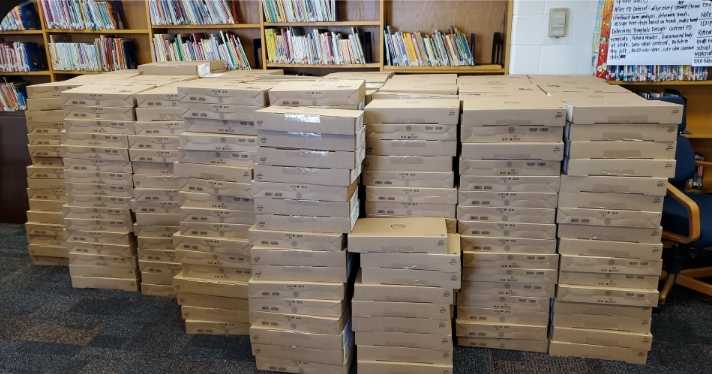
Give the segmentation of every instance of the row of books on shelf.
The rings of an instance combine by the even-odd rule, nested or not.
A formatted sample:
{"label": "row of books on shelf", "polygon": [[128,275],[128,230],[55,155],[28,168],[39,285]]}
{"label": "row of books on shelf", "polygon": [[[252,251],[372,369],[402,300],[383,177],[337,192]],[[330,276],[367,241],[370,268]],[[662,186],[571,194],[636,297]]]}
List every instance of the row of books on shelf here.
{"label": "row of books on shelf", "polygon": [[[367,60],[359,33],[353,28],[347,33],[330,31],[312,30],[308,31],[291,28],[285,29],[265,29],[265,44],[269,63],[290,64],[366,64]],[[363,39],[370,41],[370,35]]]}
{"label": "row of books on shelf", "polygon": [[48,28],[53,29],[84,30],[84,29],[97,30],[105,30],[122,29],[125,25],[125,18],[122,0],[39,0],[45,19]]}
{"label": "row of books on shelf", "polygon": [[38,44],[30,42],[0,42],[0,72],[26,72],[45,69],[46,68],[43,48]]}
{"label": "row of books on shelf", "polygon": [[25,84],[9,82],[0,82],[0,108],[3,111],[18,111],[25,110],[26,106],[26,99]]}
{"label": "row of books on shelf", "polygon": [[467,39],[466,35],[453,26],[449,32],[434,31],[431,35],[418,32],[393,32],[390,27],[386,27],[384,34],[387,64],[394,66],[463,66],[475,64],[474,54]]}
{"label": "row of books on shelf", "polygon": [[18,31],[34,29],[40,29],[39,18],[35,7],[33,3],[29,2],[15,7],[0,21],[0,31]]}
{"label": "row of books on shelf", "polygon": [[604,79],[631,82],[656,81],[666,81],[689,80],[694,81],[707,80],[712,78],[711,67],[694,66],[686,65],[607,65],[604,74]]}
{"label": "row of books on shelf", "polygon": [[205,1],[185,0],[149,0],[149,9],[152,25],[217,24],[232,24],[237,21],[232,13],[238,14],[234,10],[235,2],[228,4],[227,0],[209,0]]}
{"label": "row of books on shelf", "polygon": [[268,22],[321,22],[336,21],[336,4],[335,0],[262,0],[265,19]]}
{"label": "row of books on shelf", "polygon": [[154,56],[154,60],[159,62],[174,61],[195,61],[208,60],[210,61],[219,60],[225,63],[226,67],[231,70],[238,69],[250,69],[250,64],[239,37],[233,32],[217,32],[213,33],[193,33],[185,35],[181,34],[155,34],[153,38]]}
{"label": "row of books on shelf", "polygon": [[67,42],[55,40],[54,36],[50,37],[49,49],[53,68],[59,71],[110,71],[137,68],[135,45],[134,41],[130,39],[100,36],[91,43],[75,42]]}

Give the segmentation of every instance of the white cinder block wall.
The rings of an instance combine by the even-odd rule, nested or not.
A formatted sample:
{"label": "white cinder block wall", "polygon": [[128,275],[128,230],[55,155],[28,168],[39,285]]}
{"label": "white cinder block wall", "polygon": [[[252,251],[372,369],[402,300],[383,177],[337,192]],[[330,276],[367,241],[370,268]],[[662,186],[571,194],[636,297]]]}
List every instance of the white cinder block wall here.
{"label": "white cinder block wall", "polygon": [[[597,0],[570,0],[566,1],[540,0],[514,0],[513,14],[510,67],[510,74],[592,74],[593,31],[597,12]],[[562,38],[552,38],[548,36],[549,8],[569,8],[567,35]]]}

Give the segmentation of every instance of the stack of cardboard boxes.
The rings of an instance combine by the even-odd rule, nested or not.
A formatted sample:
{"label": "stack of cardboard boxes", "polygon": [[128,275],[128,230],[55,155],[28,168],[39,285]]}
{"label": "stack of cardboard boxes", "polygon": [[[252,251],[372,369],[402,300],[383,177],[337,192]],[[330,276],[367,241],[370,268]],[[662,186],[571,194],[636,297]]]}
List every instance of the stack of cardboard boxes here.
{"label": "stack of cardboard boxes", "polygon": [[80,84],[69,82],[58,82],[29,86],[27,90],[28,95],[26,117],[28,148],[32,163],[27,169],[27,177],[29,208],[27,215],[26,231],[29,252],[34,265],[67,265],[68,252],[64,244],[65,236],[62,209],[65,200],[64,193],[64,172],[60,149],[64,115],[61,92]]}
{"label": "stack of cardboard boxes", "polygon": [[371,373],[453,373],[453,355],[452,322],[454,294],[461,284],[461,257],[458,234],[448,234],[444,218],[412,218],[370,218],[360,219],[349,236],[349,251],[360,253],[361,270],[355,286],[352,304],[353,326],[358,354],[358,371]]}
{"label": "stack of cardboard boxes", "polygon": [[367,158],[363,182],[366,186],[366,215],[370,217],[384,216],[399,217],[410,216],[455,218],[455,209],[457,202],[457,191],[454,187],[453,160],[457,153],[457,128],[460,104],[457,98],[396,98],[392,99],[375,99],[366,106],[367,138]]}
{"label": "stack of cardboard boxes", "polygon": [[[456,331],[459,345],[543,352],[547,352],[550,297],[554,296],[557,275],[556,232],[555,217],[560,179],[560,166],[563,155],[562,133],[565,122],[565,112],[562,104],[538,91],[526,89],[528,83],[512,82],[501,78],[492,84],[482,83],[481,94],[464,95],[461,125],[462,151],[461,155],[458,218],[458,232],[462,235],[463,263],[463,286],[458,298]],[[478,87],[469,87],[472,94]]]}
{"label": "stack of cardboard boxes", "polygon": [[294,81],[282,82],[270,90],[270,104],[277,105],[259,111],[262,121],[259,125],[255,193],[256,226],[251,231],[253,273],[249,284],[252,350],[256,358],[258,369],[298,373],[348,373],[352,362],[353,344],[348,303],[353,275],[344,242],[344,233],[349,233],[359,215],[357,185],[365,153],[363,117],[364,81],[324,80],[318,83]]}
{"label": "stack of cardboard boxes", "polygon": [[128,152],[128,135],[135,120],[136,94],[154,86],[150,83],[108,80],[81,86],[62,92],[65,103],[65,128],[62,138],[62,152],[64,159],[67,203],[64,207],[64,220],[67,231],[67,241],[70,259],[69,264],[73,288],[110,288],[137,291],[137,279],[135,241],[132,234],[133,223],[130,210],[130,203],[133,193],[132,170]]}
{"label": "stack of cardboard boxes", "polygon": [[570,92],[559,96],[567,103],[569,124],[566,132],[567,154],[559,201],[558,219],[561,261],[557,297],[553,312],[553,328],[550,354],[558,356],[575,356],[619,360],[640,364],[645,363],[652,339],[650,331],[651,310],[658,302],[657,287],[662,265],[661,256],[662,249],[660,220],[667,178],[674,175],[677,126],[681,121],[682,106],[658,101],[648,101],[632,93],[614,93]]}
{"label": "stack of cardboard boxes", "polygon": [[393,73],[387,72],[377,72],[357,71],[355,72],[337,72],[328,74],[323,78],[328,79],[353,80],[364,80],[366,88],[366,105],[370,102],[374,94],[383,87],[387,80],[393,76]]}
{"label": "stack of cardboard boxes", "polygon": [[179,99],[183,108],[184,130],[179,136],[180,152],[175,171],[177,177],[185,179],[180,194],[181,199],[179,232],[174,235],[177,259],[183,269],[174,279],[178,302],[181,306],[187,334],[247,335],[249,327],[247,296],[247,282],[251,275],[248,229],[254,222],[254,205],[252,191],[252,179],[256,146],[256,111],[267,105],[267,88],[263,85],[247,84],[232,80],[203,79],[186,82],[178,87]]}
{"label": "stack of cardboard boxes", "polygon": [[173,165],[178,159],[179,135],[182,130],[182,112],[177,93],[177,88],[182,82],[174,82],[137,94],[137,119],[129,136],[129,155],[132,162],[134,187],[132,206],[136,221],[134,231],[137,238],[137,247],[141,277],[141,290],[144,294],[160,296],[174,296],[173,277],[181,268],[176,259],[172,236],[178,230],[180,207],[178,192],[182,185],[182,179],[174,176]]}

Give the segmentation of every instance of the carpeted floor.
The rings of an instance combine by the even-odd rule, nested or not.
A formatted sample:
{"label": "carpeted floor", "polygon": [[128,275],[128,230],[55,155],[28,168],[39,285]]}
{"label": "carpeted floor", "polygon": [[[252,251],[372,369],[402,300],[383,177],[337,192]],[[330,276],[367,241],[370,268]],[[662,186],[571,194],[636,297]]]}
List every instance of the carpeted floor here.
{"label": "carpeted floor", "polygon": [[[66,267],[33,267],[26,254],[24,230],[21,225],[0,225],[0,373],[124,373],[128,374],[179,373],[221,373],[240,374],[257,372],[250,354],[249,338],[243,337],[189,336],[184,334],[178,308],[173,300],[117,291],[71,289]],[[618,373],[709,373],[712,360],[712,298],[706,298],[677,287],[666,306],[657,314],[653,326],[654,342],[647,366],[626,365],[622,363],[572,358],[554,358],[547,355],[496,350],[456,348],[455,373],[538,373],[595,374]]]}

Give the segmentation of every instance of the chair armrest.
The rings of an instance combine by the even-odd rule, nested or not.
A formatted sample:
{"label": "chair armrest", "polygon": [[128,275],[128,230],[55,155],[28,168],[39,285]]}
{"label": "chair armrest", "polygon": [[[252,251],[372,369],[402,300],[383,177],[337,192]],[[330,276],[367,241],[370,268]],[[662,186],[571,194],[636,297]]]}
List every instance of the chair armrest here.
{"label": "chair armrest", "polygon": [[700,210],[697,203],[683,192],[669,183],[667,185],[667,193],[673,198],[687,209],[689,218],[688,235],[685,236],[666,231],[663,233],[663,237],[670,240],[681,243],[686,244],[696,241],[700,236],[700,226],[701,222],[700,215]]}
{"label": "chair armrest", "polygon": [[712,161],[708,161],[696,160],[696,165],[701,166],[712,167]]}

